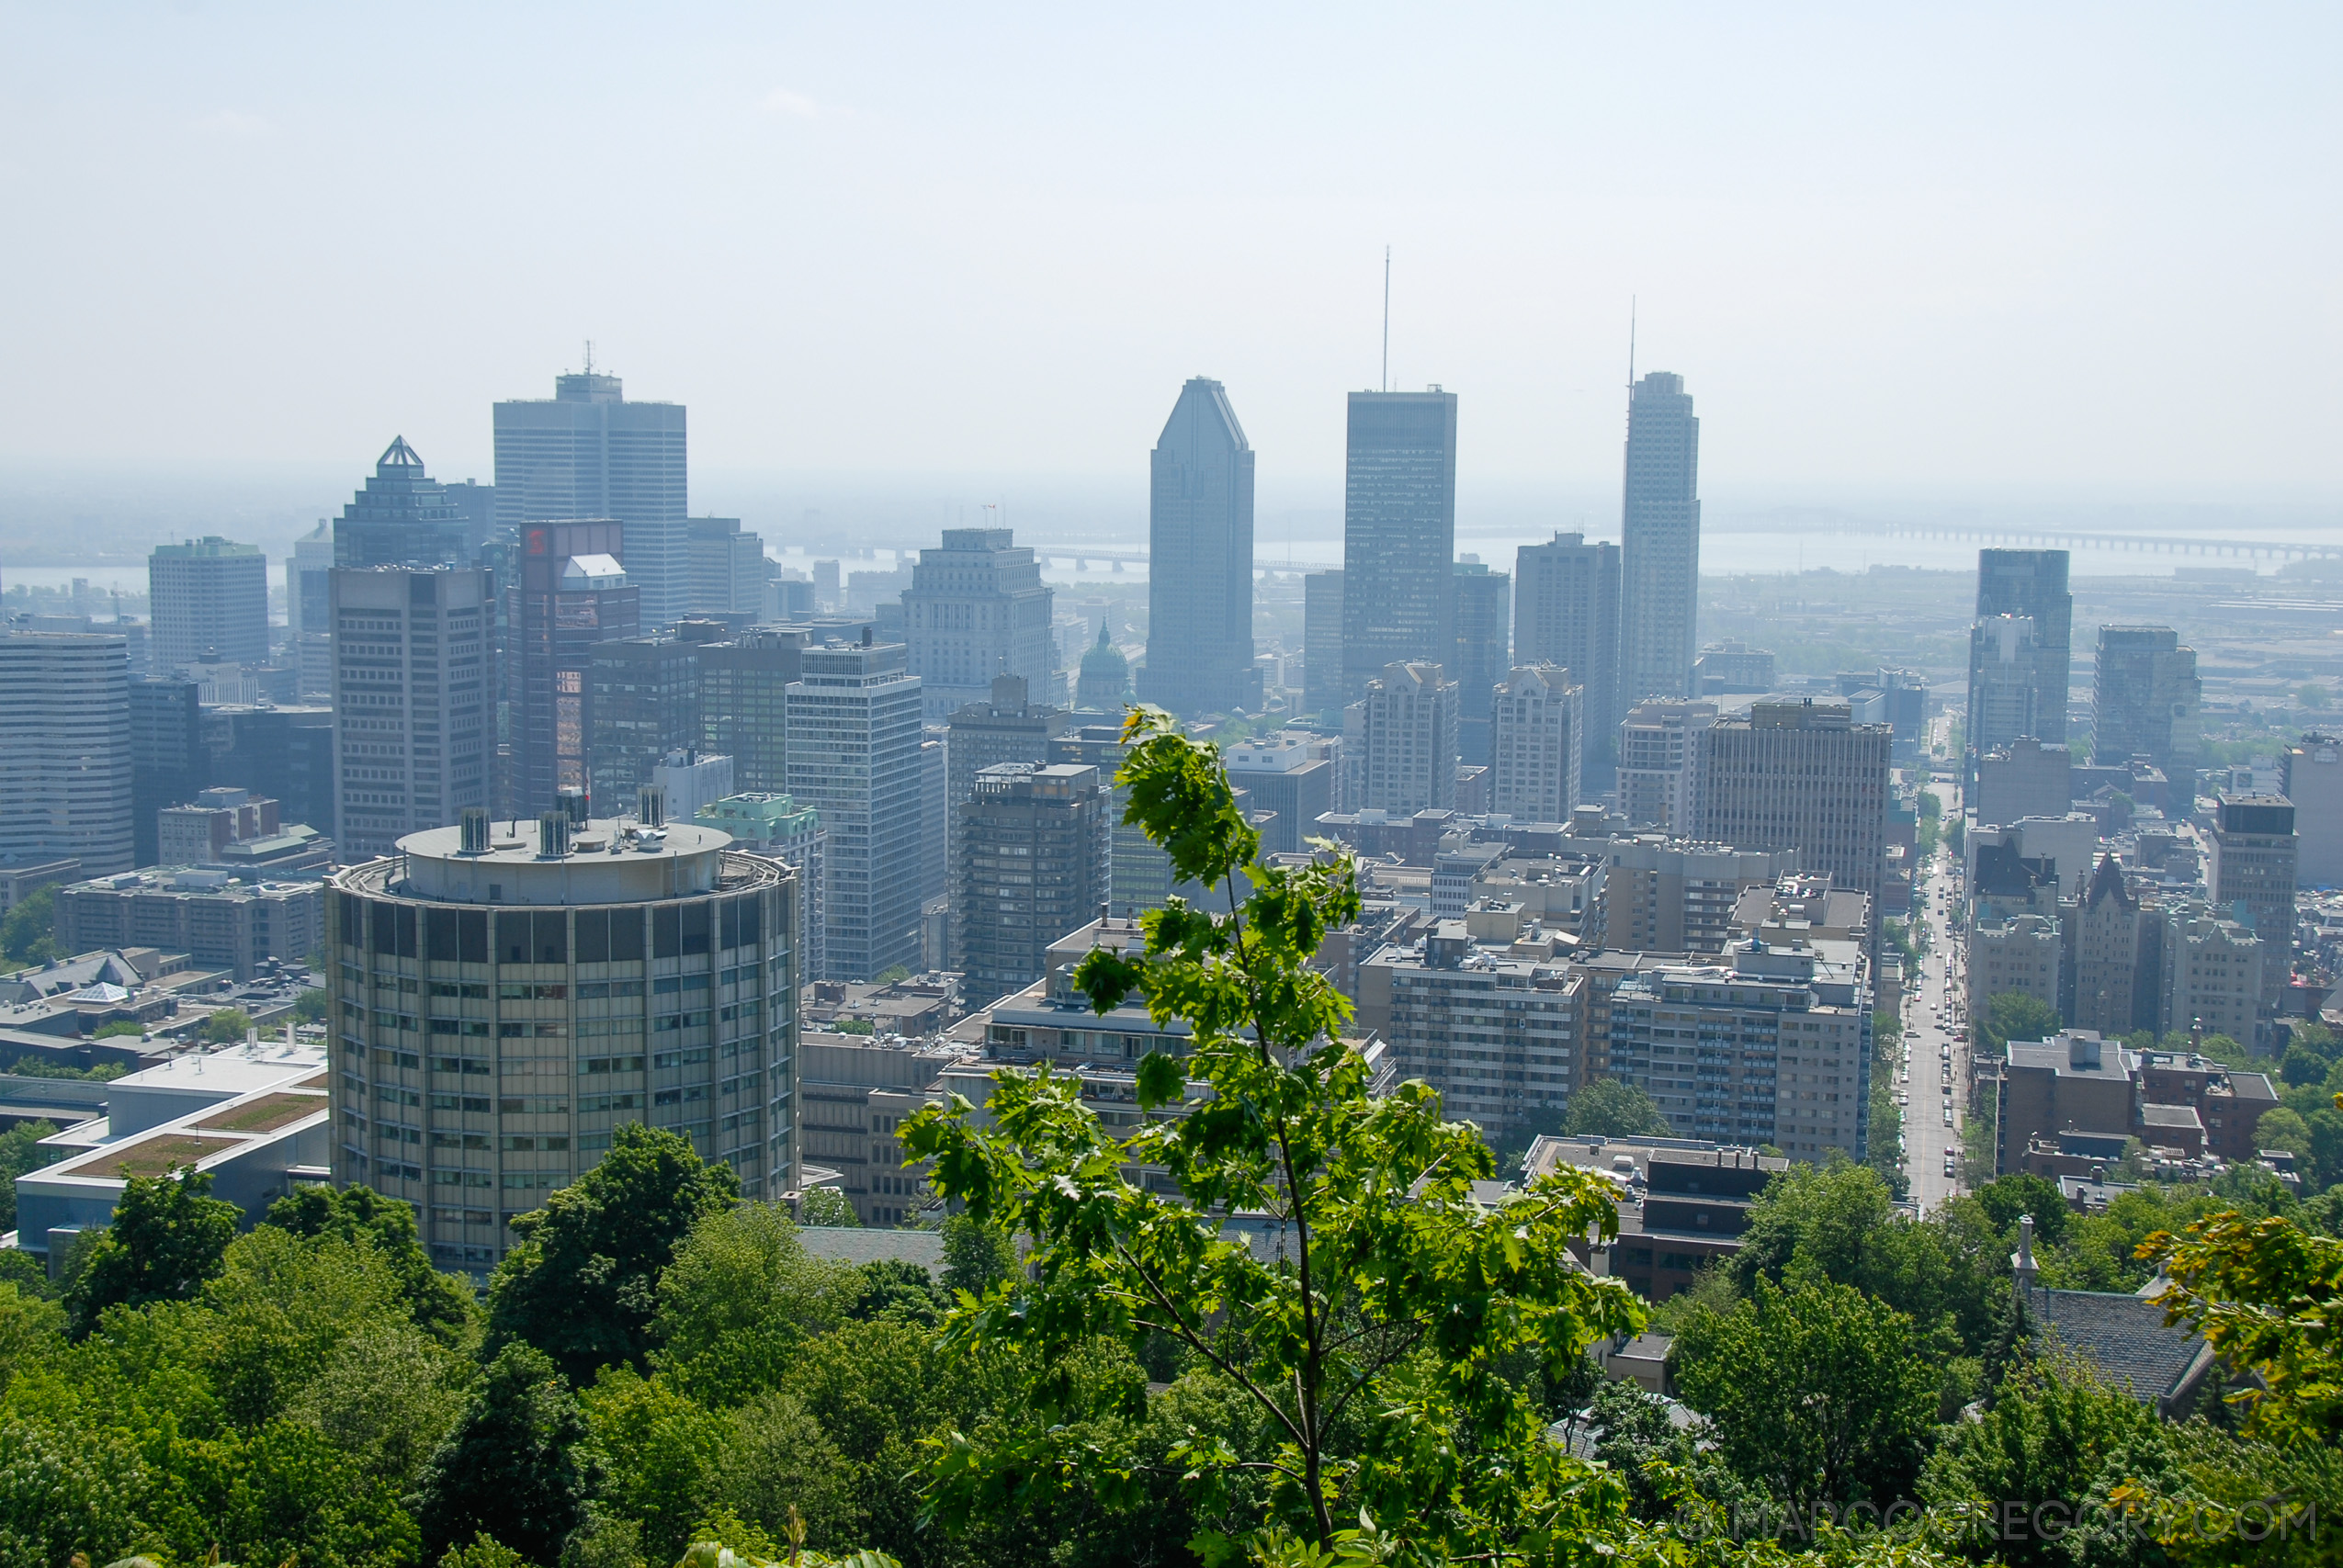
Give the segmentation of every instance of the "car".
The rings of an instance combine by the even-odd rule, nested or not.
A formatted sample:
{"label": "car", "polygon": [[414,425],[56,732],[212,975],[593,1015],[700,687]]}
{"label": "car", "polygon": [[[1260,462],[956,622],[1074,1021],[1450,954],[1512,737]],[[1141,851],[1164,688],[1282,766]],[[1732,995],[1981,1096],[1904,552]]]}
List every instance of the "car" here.
{"label": "car", "polygon": [[1948,1128],[1953,1126],[1953,1111],[1949,1105],[1942,1111],[1942,1124]]}

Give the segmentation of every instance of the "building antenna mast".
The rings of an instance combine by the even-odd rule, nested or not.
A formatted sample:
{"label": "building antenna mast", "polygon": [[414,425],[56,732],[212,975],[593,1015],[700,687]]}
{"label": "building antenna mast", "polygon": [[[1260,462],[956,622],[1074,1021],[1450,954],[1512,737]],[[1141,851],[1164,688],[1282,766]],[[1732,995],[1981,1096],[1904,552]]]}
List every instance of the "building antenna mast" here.
{"label": "building antenna mast", "polygon": [[1389,392],[1388,366],[1388,337],[1390,294],[1391,257],[1390,246],[1387,243],[1385,261],[1385,278],[1382,342],[1382,362],[1381,390]]}
{"label": "building antenna mast", "polygon": [[1631,295],[1630,351],[1627,381],[1631,395],[1635,381],[1636,339],[1636,297]]}
{"label": "building antenna mast", "polygon": [[592,344],[591,340],[585,340],[584,350],[584,369],[583,373],[589,376],[593,374]]}

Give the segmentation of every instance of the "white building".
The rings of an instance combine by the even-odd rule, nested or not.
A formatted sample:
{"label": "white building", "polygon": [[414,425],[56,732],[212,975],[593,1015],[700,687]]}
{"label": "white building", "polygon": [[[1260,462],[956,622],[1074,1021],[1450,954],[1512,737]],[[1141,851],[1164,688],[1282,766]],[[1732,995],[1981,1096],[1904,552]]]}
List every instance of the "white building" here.
{"label": "white building", "polygon": [[266,559],[257,547],[209,535],[201,539],[158,547],[150,557],[150,600],[154,669],[166,673],[207,658],[218,662],[261,665],[269,661],[269,634]]}
{"label": "white building", "polygon": [[1367,683],[1366,696],[1345,712],[1345,750],[1359,781],[1353,806],[1399,814],[1454,807],[1458,763],[1459,691],[1455,682],[1445,679],[1441,664],[1406,661],[1387,666],[1382,675]]}
{"label": "white building", "polygon": [[804,649],[799,679],[787,686],[787,791],[800,806],[817,810],[827,835],[827,978],[865,980],[898,964],[909,969],[920,964],[922,851],[922,681],[907,670],[904,645],[863,643]]}
{"label": "white building", "polygon": [[1522,821],[1566,823],[1579,801],[1582,751],[1582,687],[1569,681],[1569,671],[1550,663],[1515,666],[1493,694],[1490,763],[1492,771],[1491,810]]}
{"label": "white building", "polygon": [[945,725],[962,705],[987,701],[994,676],[1006,673],[1024,677],[1034,701],[1061,705],[1051,590],[1042,584],[1039,565],[1031,548],[1014,546],[1011,529],[945,529],[940,547],[923,549],[912,571],[912,586],[902,593],[910,673],[922,682],[924,724]]}
{"label": "white building", "polygon": [[1719,710],[1715,702],[1676,699],[1642,701],[1633,705],[1620,725],[1617,739],[1617,791],[1620,811],[1633,829],[1653,828],[1682,835],[1692,833],[1699,814],[1694,791],[1699,737],[1717,721]]}
{"label": "white building", "polygon": [[330,575],[329,601],[333,617],[337,840],[346,861],[390,853],[405,833],[454,823],[464,807],[490,806],[496,740],[496,701],[492,685],[493,626],[492,573],[484,570],[335,569]]}
{"label": "white building", "polygon": [[0,638],[0,862],[25,865],[77,857],[84,875],[127,870],[134,863],[131,736],[126,642],[119,636],[19,632]]}

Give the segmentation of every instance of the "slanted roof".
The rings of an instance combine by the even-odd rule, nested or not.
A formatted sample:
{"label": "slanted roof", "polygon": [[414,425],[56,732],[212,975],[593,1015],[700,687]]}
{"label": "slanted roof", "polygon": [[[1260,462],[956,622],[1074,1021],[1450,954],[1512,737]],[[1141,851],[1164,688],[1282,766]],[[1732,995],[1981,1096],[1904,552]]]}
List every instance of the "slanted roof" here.
{"label": "slanted roof", "polygon": [[2213,1364],[2212,1349],[2198,1333],[2184,1325],[2167,1326],[2164,1308],[2152,1299],[2137,1294],[2032,1288],[2025,1293],[2029,1313],[2041,1333],[2087,1359],[2110,1382],[2168,1416],[2183,1416]]}
{"label": "slanted roof", "polygon": [[925,1268],[932,1276],[941,1278],[944,1259],[942,1234],[938,1231],[847,1227],[799,1226],[796,1235],[808,1253],[825,1259],[856,1265],[886,1259],[900,1260]]}

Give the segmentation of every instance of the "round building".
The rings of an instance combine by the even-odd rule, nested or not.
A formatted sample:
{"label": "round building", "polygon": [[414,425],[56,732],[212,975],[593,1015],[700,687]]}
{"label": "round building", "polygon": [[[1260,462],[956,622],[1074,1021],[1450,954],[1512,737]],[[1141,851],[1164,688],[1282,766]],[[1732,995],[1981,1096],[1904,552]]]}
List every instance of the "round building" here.
{"label": "round building", "polygon": [[335,1184],[364,1183],[413,1203],[436,1262],[481,1273],[513,1244],[508,1224],[597,1161],[618,1124],[632,1121],[688,1134],[703,1157],[732,1166],[747,1197],[774,1198],[796,1187],[793,874],[785,863],[733,850],[728,833],[691,823],[663,823],[649,799],[644,820],[581,820],[555,812],[520,837],[472,809],[460,826],[420,831],[398,840],[398,853],[334,874],[326,900],[334,1045]]}

